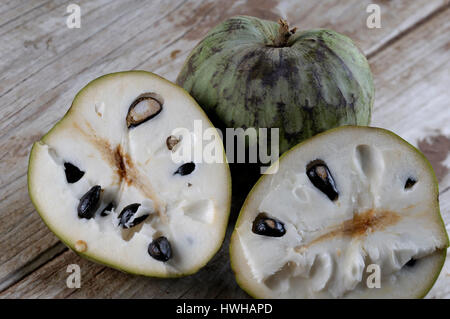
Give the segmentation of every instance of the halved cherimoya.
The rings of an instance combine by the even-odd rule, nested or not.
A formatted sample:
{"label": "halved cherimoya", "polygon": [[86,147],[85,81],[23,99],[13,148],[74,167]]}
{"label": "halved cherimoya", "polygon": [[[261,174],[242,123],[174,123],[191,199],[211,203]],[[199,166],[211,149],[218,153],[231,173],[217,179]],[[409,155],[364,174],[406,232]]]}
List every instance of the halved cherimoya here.
{"label": "halved cherimoya", "polygon": [[419,151],[392,132],[377,128],[348,126],[331,130],[316,136],[298,145],[281,157],[278,170],[275,164],[270,169],[274,173],[263,176],[250,193],[241,211],[231,241],[230,251],[233,269],[239,285],[252,296],[262,298],[408,298],[424,296],[436,280],[445,259],[448,238],[439,210],[437,181],[429,163]]}
{"label": "halved cherimoya", "polygon": [[[29,194],[36,209],[50,229],[68,246],[85,257],[127,272],[151,276],[170,277],[192,274],[208,262],[222,244],[230,208],[231,181],[221,139],[204,113],[186,91],[166,80],[149,72],[131,71],[105,75],[91,82],[77,94],[69,111],[42,139],[34,144],[29,161],[28,180]],[[222,160],[214,162],[195,161],[177,162],[172,155],[188,141],[197,145],[208,143]],[[172,134],[179,128],[192,132],[187,139]],[[194,120],[200,121],[200,134],[194,131]],[[209,128],[210,140],[206,141],[202,135]]]}

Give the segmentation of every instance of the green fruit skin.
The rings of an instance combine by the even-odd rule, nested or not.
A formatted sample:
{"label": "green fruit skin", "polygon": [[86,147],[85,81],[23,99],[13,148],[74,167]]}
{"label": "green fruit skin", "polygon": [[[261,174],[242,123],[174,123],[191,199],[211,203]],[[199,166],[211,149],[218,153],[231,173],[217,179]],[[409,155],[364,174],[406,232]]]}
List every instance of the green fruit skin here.
{"label": "green fruit skin", "polygon": [[229,19],[212,29],[200,43],[196,46],[187,59],[177,79],[177,83],[190,93],[219,127],[250,128],[280,128],[280,153],[302,141],[325,130],[347,124],[354,125],[369,125],[374,97],[373,79],[367,59],[348,37],[330,30],[320,29],[297,32],[290,37],[285,47],[273,47],[273,41],[279,31],[279,24],[249,16],[238,16]]}

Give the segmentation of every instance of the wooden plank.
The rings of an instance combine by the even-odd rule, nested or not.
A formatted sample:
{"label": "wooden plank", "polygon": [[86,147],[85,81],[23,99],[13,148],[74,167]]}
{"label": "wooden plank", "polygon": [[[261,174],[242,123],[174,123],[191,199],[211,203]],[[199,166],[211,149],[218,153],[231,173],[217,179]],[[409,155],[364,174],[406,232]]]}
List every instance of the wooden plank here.
{"label": "wooden plank", "polygon": [[450,31],[450,21],[448,17],[450,9],[446,9],[430,21],[375,56],[370,61],[375,77],[376,96],[372,121],[372,125],[384,127],[396,132],[409,142],[418,147],[425,153],[435,169],[442,191],[450,186],[449,162],[450,142],[450,127],[449,96],[448,83],[450,83],[450,39],[448,35]]}
{"label": "wooden plank", "polygon": [[2,1],[0,4],[0,14],[3,14],[9,11],[10,12],[14,10],[15,11],[22,10],[19,8],[26,7],[27,7],[26,0],[16,1],[10,0],[8,1]]}
{"label": "wooden plank", "polygon": [[[67,251],[51,261],[24,279],[0,294],[0,298],[96,298],[100,297],[105,298],[214,298],[219,297],[224,298],[228,297],[243,298],[248,297],[235,283],[229,264],[227,249],[222,249],[207,266],[194,275],[176,279],[168,279],[148,278],[126,274],[94,263],[81,258],[71,251]],[[81,270],[81,289],[68,288],[66,284],[67,277],[71,274],[67,272],[67,265],[78,264]],[[224,247],[228,247],[228,240],[224,243]],[[227,237],[231,234],[229,230]]]}
{"label": "wooden plank", "polygon": [[[20,65],[22,73],[11,69],[5,63],[6,71],[1,73],[0,89],[3,105],[0,111],[0,149],[5,150],[0,157],[0,233],[4,234],[0,241],[0,251],[6,251],[5,255],[0,256],[0,282],[8,280],[8,285],[14,282],[13,278],[20,278],[26,275],[27,266],[58,242],[50,233],[33,210],[26,193],[26,169],[29,147],[62,116],[74,95],[88,81],[104,73],[135,68],[149,69],[174,80],[183,60],[190,50],[209,28],[229,16],[237,14],[250,14],[271,19],[286,15],[299,28],[328,27],[353,36],[365,52],[371,54],[407,29],[411,28],[417,20],[424,19],[443,6],[444,1],[388,2],[381,4],[383,15],[383,29],[369,29],[365,27],[367,1],[332,1],[328,2],[292,1],[279,3],[272,1],[239,1],[225,7],[211,1],[170,2],[170,7],[164,7],[162,3],[149,3],[134,16],[131,11],[116,19],[124,11],[122,7],[101,7],[98,0],[88,4],[99,9],[84,14],[82,32],[55,27],[65,23],[65,18],[55,17],[43,27],[30,21],[27,27],[14,35],[23,41],[24,35],[32,35],[31,39],[38,39],[36,52],[31,56],[39,58],[32,63],[24,58],[8,61]],[[204,296],[203,286],[197,290],[186,285],[186,280],[202,281],[209,276],[218,276],[207,268],[191,279],[167,282],[174,290],[171,296],[176,297],[178,292],[184,290],[185,296]],[[49,268],[45,264],[32,278],[47,277],[52,265],[68,265],[62,260],[82,262],[68,252],[53,260]],[[227,285],[219,295],[223,297],[241,296],[228,268],[224,273],[227,279],[220,285]],[[115,278],[127,288],[130,277],[109,269],[93,268],[93,272],[101,270],[100,277]],[[78,297],[93,291],[101,297],[103,290],[95,281],[86,280],[89,292],[82,289],[73,294]],[[166,281],[148,279],[145,283],[154,290],[146,292],[148,297],[163,288]],[[29,277],[25,277],[24,281],[5,291],[6,296],[11,293],[20,295],[24,288],[20,284],[27,281]],[[227,244],[216,258],[221,265],[228,263]],[[8,49],[14,52],[23,46],[23,42],[9,38]],[[39,296],[51,296],[55,294],[49,285]],[[139,287],[134,284],[133,293],[123,294],[137,296],[141,294]],[[49,47],[40,44],[49,37],[53,39]],[[36,296],[39,289],[43,289],[44,279],[31,295]],[[214,296],[213,287],[208,297]],[[107,16],[104,10],[113,10]],[[61,297],[67,294],[59,291]],[[33,33],[25,33],[29,28]]]}
{"label": "wooden plank", "polygon": [[22,1],[22,3],[19,1],[12,1],[15,5],[14,7],[4,11],[0,7],[0,24],[1,34],[8,32],[20,25],[25,21],[30,21],[28,20],[34,19],[39,16],[43,13],[53,10],[57,6],[63,5],[60,1],[38,0],[36,1]]}

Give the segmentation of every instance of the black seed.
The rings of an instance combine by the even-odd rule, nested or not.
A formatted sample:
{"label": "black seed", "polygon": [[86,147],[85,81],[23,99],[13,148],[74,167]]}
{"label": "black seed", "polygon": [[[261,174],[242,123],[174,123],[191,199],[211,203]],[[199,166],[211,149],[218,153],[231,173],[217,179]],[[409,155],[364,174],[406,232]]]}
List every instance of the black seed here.
{"label": "black seed", "polygon": [[112,202],[110,202],[102,211],[100,214],[102,217],[108,216],[110,212],[111,212],[114,207],[115,209],[115,204]]}
{"label": "black seed", "polygon": [[183,176],[191,174],[194,170],[195,169],[195,165],[193,162],[189,162],[182,165],[172,174],[174,175],[179,174]]}
{"label": "black seed", "polygon": [[118,217],[120,221],[119,220],[119,225],[126,229],[131,228],[139,224],[145,220],[149,215],[147,214],[140,216],[136,218],[132,221],[130,223],[130,220],[134,215],[137,211],[141,204],[135,203],[124,207]]}
{"label": "black seed", "polygon": [[165,262],[172,258],[172,251],[170,243],[165,236],[161,236],[150,243],[148,247],[148,252],[150,256],[159,261]]}
{"label": "black seed", "polygon": [[[135,127],[153,118],[159,114],[162,110],[162,106],[163,104],[162,99],[157,99],[156,94],[150,93],[146,93],[139,96],[130,106],[127,115],[126,119],[127,127],[130,128]],[[142,102],[146,103],[144,109],[140,108],[140,111],[136,112],[135,109],[136,106]]]}
{"label": "black seed", "polygon": [[286,231],[282,222],[276,219],[268,217],[265,213],[260,213],[253,222],[252,229],[253,233],[260,235],[268,236],[273,237],[282,237],[286,232]]}
{"label": "black seed", "polygon": [[324,193],[329,199],[333,201],[337,199],[339,194],[337,190],[335,182],[333,177],[326,164],[321,160],[314,160],[308,164],[306,168],[307,170],[307,175],[310,180],[314,186]]}
{"label": "black seed", "polygon": [[413,258],[409,260],[405,265],[409,267],[411,267],[415,266],[417,260]]}
{"label": "black seed", "polygon": [[77,211],[78,213],[78,217],[88,219],[92,218],[95,214],[95,213],[99,206],[100,202],[101,186],[97,185],[91,188],[88,192],[81,197],[78,207]]}
{"label": "black seed", "polygon": [[68,183],[75,183],[81,179],[84,176],[85,172],[80,170],[78,167],[69,162],[65,162],[64,164],[66,179]]}
{"label": "black seed", "polygon": [[409,177],[406,182],[404,187],[405,191],[406,189],[410,189],[414,186],[417,181],[414,178],[410,177]]}

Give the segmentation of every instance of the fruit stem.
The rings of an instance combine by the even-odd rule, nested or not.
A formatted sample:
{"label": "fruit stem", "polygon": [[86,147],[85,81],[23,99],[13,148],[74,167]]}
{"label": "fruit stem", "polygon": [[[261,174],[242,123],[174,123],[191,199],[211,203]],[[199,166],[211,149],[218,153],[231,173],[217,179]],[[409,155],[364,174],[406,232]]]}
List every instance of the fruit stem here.
{"label": "fruit stem", "polygon": [[289,26],[286,20],[280,18],[278,22],[279,26],[279,31],[273,42],[273,46],[276,47],[283,47],[287,46],[290,36],[294,34],[296,32],[297,28],[295,27],[290,30],[289,31]]}

